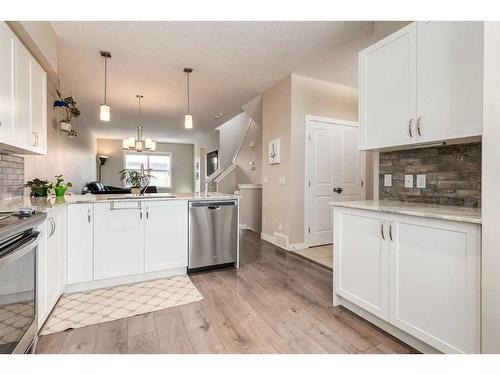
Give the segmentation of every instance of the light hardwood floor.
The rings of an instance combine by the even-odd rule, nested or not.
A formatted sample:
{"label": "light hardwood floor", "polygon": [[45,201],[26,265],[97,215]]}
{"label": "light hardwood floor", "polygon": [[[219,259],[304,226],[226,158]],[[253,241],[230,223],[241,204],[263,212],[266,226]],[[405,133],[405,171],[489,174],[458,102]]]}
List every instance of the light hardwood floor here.
{"label": "light hardwood floor", "polygon": [[333,245],[326,245],[322,246],[318,246],[294,251],[293,252],[315,263],[323,266],[331,270],[333,269]]}
{"label": "light hardwood floor", "polygon": [[205,299],[200,302],[41,337],[37,349],[37,353],[415,353],[416,351],[378,329],[345,309],[332,307],[332,272],[262,240],[253,232],[243,231],[241,238],[241,266],[239,270],[229,269],[195,275],[191,277]]}

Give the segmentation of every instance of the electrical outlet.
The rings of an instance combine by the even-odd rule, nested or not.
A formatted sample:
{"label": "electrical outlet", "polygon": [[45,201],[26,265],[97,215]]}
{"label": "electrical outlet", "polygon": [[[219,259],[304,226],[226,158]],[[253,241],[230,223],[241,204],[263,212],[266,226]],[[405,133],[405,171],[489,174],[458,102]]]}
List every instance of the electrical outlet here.
{"label": "electrical outlet", "polygon": [[285,185],[286,183],[286,177],[284,176],[279,176],[279,184],[281,185]]}
{"label": "electrical outlet", "polygon": [[405,188],[413,188],[413,175],[405,175]]}
{"label": "electrical outlet", "polygon": [[283,225],[280,221],[278,224],[278,231],[283,231]]}
{"label": "electrical outlet", "polygon": [[416,176],[416,184],[417,188],[426,188],[426,175],[424,174],[420,174]]}
{"label": "electrical outlet", "polygon": [[384,174],[384,186],[387,187],[391,187],[392,185],[392,174]]}

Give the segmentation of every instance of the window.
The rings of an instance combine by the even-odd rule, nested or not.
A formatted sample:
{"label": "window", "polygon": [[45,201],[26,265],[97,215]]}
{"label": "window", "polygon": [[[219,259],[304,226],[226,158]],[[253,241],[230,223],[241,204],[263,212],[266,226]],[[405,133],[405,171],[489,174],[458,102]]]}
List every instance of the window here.
{"label": "window", "polygon": [[165,188],[171,188],[171,171],[172,153],[157,153],[153,154],[143,153],[133,153],[127,152],[125,155],[125,168],[140,171],[141,165],[144,165],[144,169],[149,170],[149,174],[151,175],[150,185]]}

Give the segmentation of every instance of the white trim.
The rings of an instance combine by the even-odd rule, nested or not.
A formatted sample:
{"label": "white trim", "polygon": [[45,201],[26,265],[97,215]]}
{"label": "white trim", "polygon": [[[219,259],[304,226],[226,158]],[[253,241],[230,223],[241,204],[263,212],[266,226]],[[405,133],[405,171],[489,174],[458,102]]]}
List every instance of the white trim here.
{"label": "white trim", "polygon": [[[289,251],[294,251],[303,249],[307,248],[306,244],[302,243],[288,244],[287,247],[283,247],[283,246],[275,242],[274,237],[270,235],[263,232],[261,232],[261,239],[262,239],[282,249]],[[286,236],[282,234],[281,234],[279,235]]]}
{"label": "white trim", "polygon": [[262,184],[240,184],[237,186],[241,189],[262,189]]}
{"label": "white trim", "polygon": [[187,271],[187,267],[176,268],[167,270],[144,273],[100,280],[96,280],[82,283],[66,285],[64,289],[63,293],[70,293],[114,286],[118,285],[138,282],[155,279],[182,275],[186,275]]}
{"label": "white trim", "polygon": [[[304,165],[304,239],[304,248],[309,248],[310,241],[308,228],[310,227],[309,222],[309,188],[308,184],[310,176],[309,165],[309,161],[310,145],[308,141],[310,133],[310,127],[313,122],[335,125],[346,126],[359,128],[359,124],[356,122],[307,114],[305,116],[305,136],[304,140],[305,144]],[[362,199],[365,199],[366,195],[366,159],[364,165],[361,171],[361,178],[363,182],[362,193]]]}

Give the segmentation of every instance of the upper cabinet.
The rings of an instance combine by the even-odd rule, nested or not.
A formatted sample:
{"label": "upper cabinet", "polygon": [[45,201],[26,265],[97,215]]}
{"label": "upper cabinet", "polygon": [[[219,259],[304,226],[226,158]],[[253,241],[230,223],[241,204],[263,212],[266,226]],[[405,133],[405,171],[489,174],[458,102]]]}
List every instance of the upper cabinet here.
{"label": "upper cabinet", "polygon": [[365,150],[409,146],[415,144],[458,139],[482,135],[483,41],[483,22],[415,22],[362,51],[359,56],[360,148]]}
{"label": "upper cabinet", "polygon": [[46,154],[47,150],[47,78],[46,73],[3,21],[0,25],[0,60],[2,68],[0,72],[0,149],[21,154]]}

